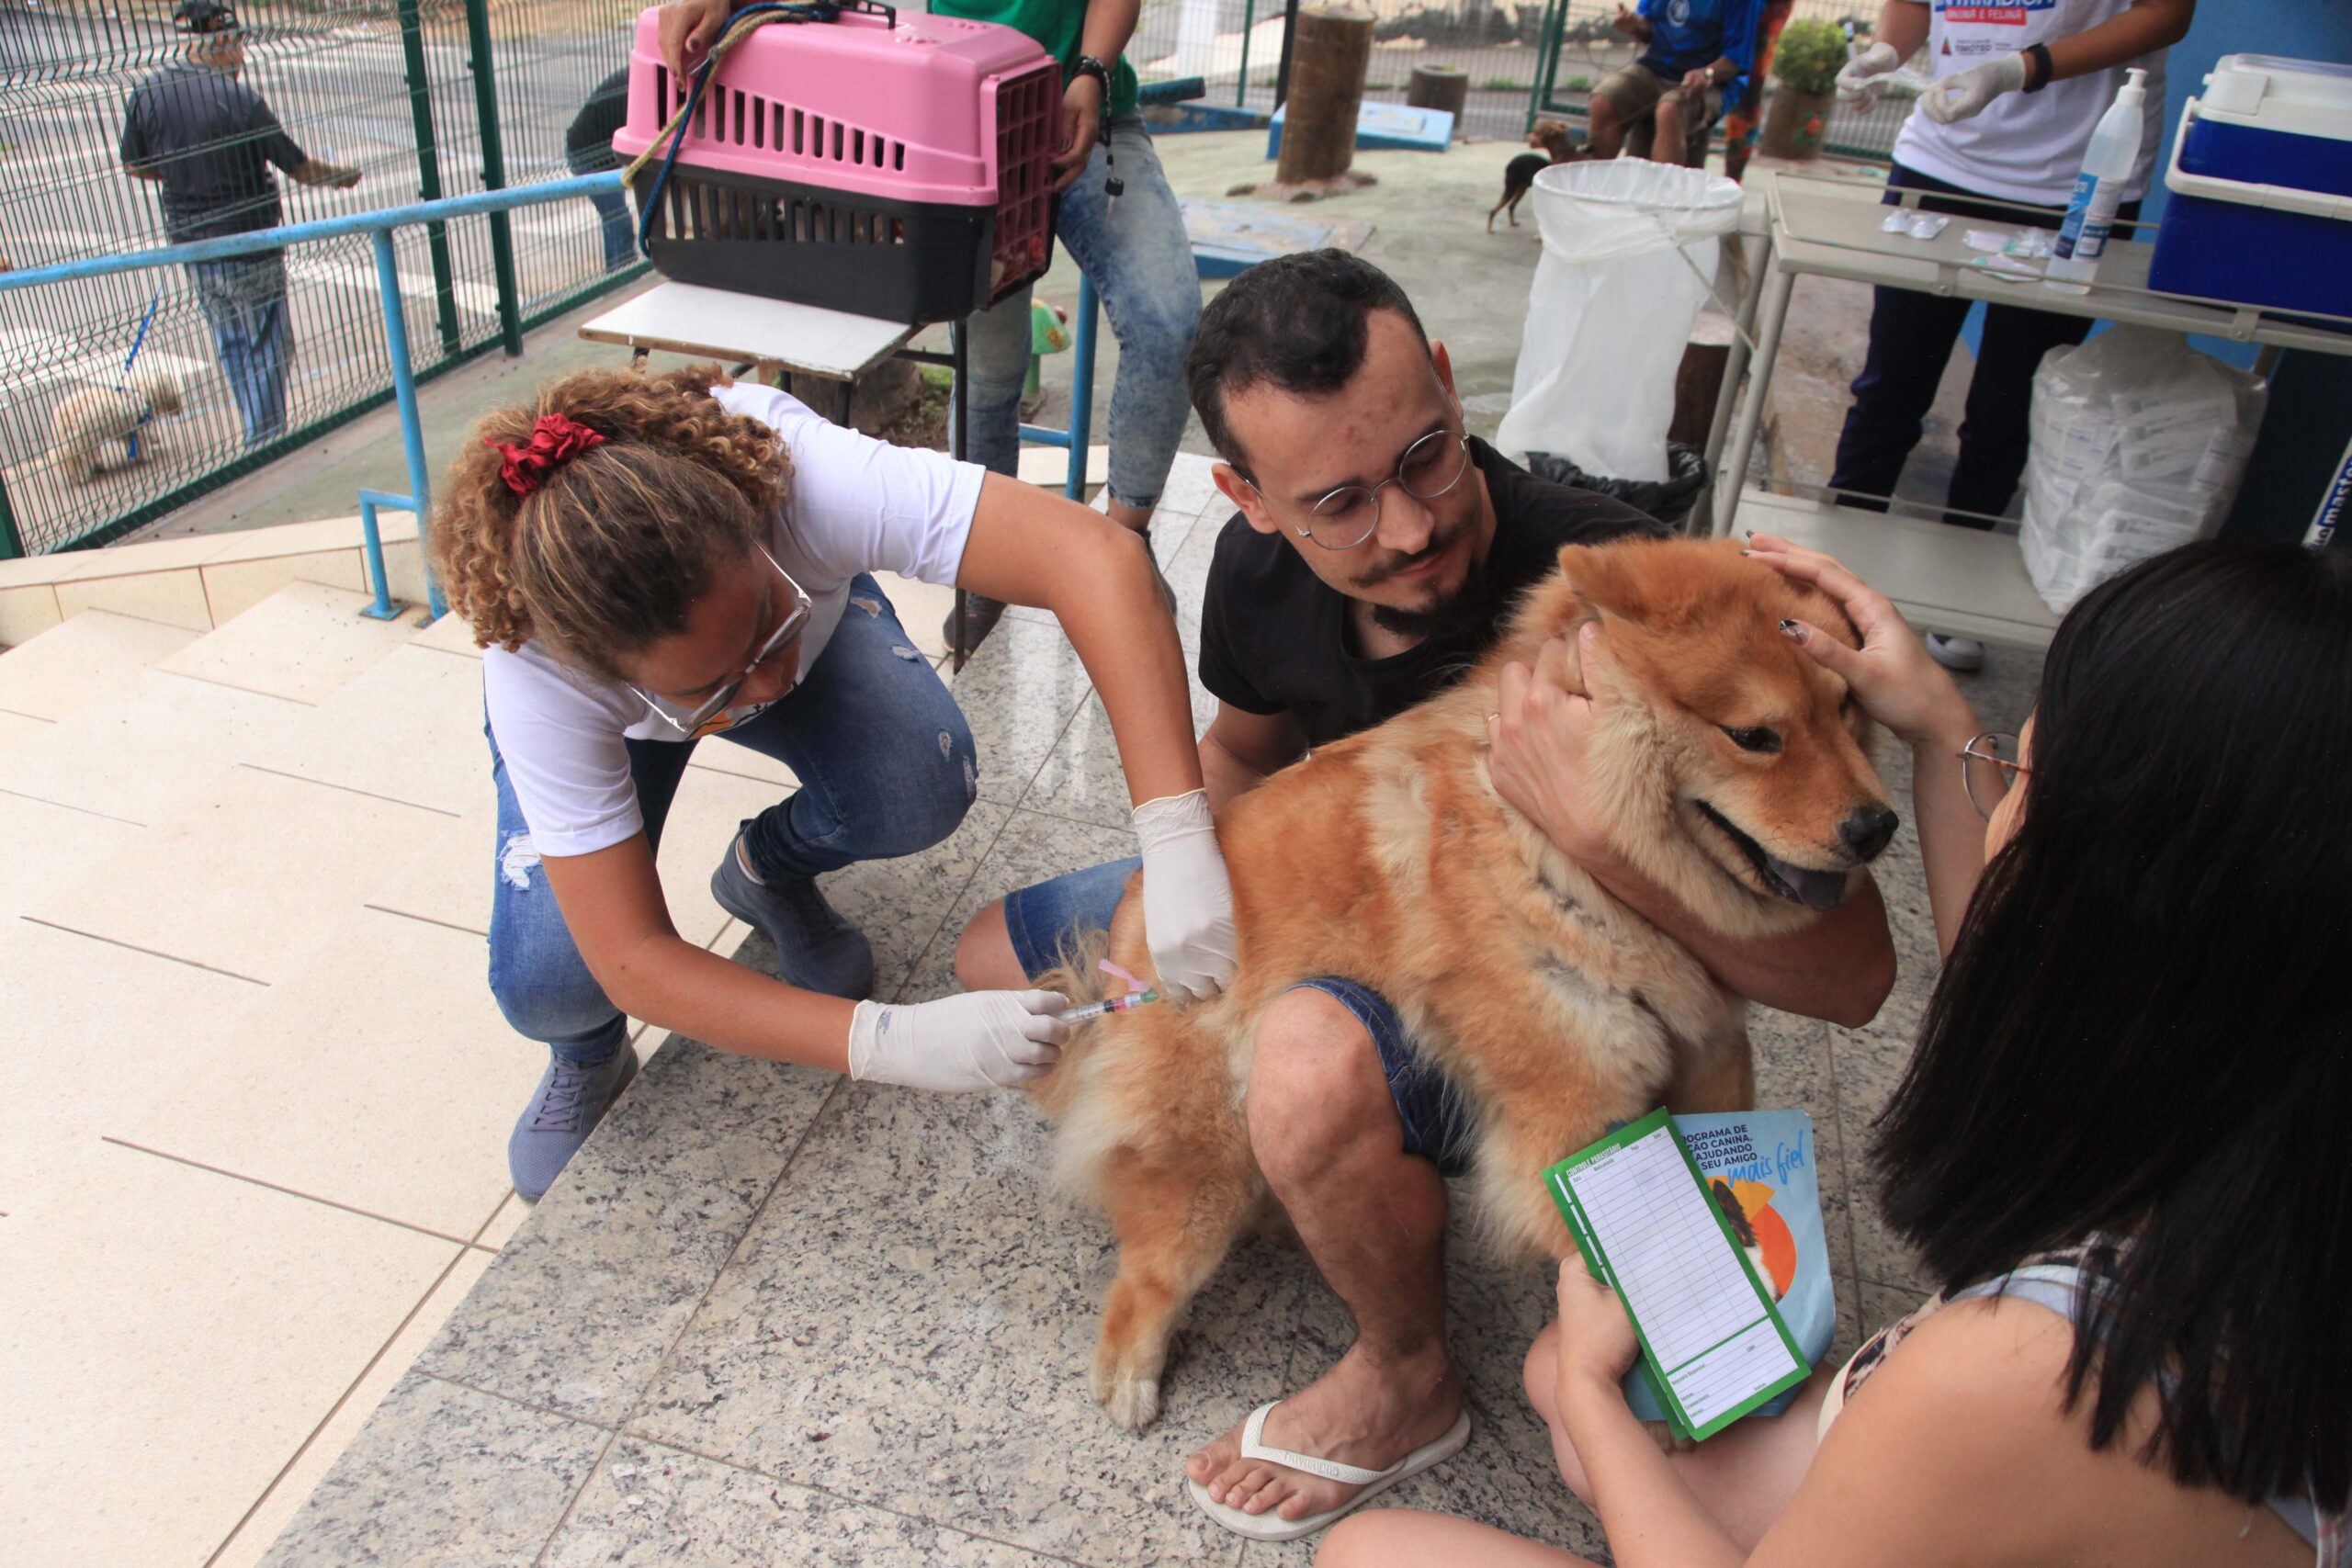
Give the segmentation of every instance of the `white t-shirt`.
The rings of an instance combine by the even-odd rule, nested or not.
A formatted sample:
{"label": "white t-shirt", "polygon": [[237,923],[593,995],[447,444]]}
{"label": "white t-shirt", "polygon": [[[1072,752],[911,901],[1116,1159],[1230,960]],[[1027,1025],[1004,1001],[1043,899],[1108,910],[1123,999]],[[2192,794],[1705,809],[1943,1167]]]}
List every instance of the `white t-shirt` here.
{"label": "white t-shirt", "polygon": [[[762,420],[777,431],[793,463],[787,509],[773,520],[765,543],[776,560],[814,601],[811,619],[800,640],[799,671],[804,677],[826,647],[844,610],[850,581],[862,571],[887,570],[930,583],[953,585],[967,541],[985,470],[938,453],[894,446],[831,423],[781,390],[741,382],[713,394],[730,412]],[[626,840],[644,826],[630,778],[624,737],[675,742],[682,738],[628,688],[564,666],[532,641],[512,653],[494,646],[484,652],[483,677],[488,719],[537,849],[542,855],[578,856]]]}
{"label": "white t-shirt", "polygon": [[[1966,190],[2003,199],[2062,207],[2068,202],[2092,133],[2125,81],[2124,65],[2051,84],[2039,93],[2005,93],[1973,118],[1941,126],[1916,109],[1904,123],[1893,150],[1895,161]],[[1930,0],[1929,71],[1938,80],[2038,42],[2048,44],[2104,23],[2130,9],[2132,0]],[[2128,63],[2148,71],[2141,152],[2121,199],[2137,199],[2148,189],[2163,135],[2164,51]]]}

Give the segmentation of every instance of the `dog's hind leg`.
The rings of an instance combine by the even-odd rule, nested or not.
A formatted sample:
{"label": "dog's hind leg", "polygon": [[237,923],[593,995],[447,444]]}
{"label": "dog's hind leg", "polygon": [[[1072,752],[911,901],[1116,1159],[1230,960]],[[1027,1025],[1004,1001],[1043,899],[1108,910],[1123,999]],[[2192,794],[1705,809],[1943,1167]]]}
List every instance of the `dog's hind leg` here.
{"label": "dog's hind leg", "polygon": [[1131,1148],[1114,1152],[1104,1172],[1104,1189],[1111,1197],[1111,1215],[1120,1246],[1119,1269],[1106,1298],[1092,1373],[1093,1393],[1122,1429],[1137,1432],[1156,1419],[1161,1405],[1161,1379],[1170,1339],[1190,1302],[1216,1269],[1258,1204],[1254,1171],[1186,1171],[1170,1165],[1150,1165]]}

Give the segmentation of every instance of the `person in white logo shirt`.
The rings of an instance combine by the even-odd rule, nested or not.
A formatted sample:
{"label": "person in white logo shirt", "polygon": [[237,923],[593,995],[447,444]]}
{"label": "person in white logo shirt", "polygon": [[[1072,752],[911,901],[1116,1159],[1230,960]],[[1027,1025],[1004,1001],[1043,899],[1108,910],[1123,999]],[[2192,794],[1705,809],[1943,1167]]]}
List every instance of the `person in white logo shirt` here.
{"label": "person in white logo shirt", "polygon": [[[1886,0],[1873,37],[1838,76],[1841,102],[1866,102],[1924,42],[1932,82],[1898,135],[1888,181],[1891,202],[1903,188],[1926,192],[1921,207],[2004,227],[2058,227],[2094,130],[2132,66],[2147,70],[2147,108],[2139,157],[2118,217],[2132,220],[2152,175],[2163,132],[2164,51],[2188,31],[2196,0]],[[1875,292],[1868,353],[1840,437],[1830,484],[1846,505],[1883,510],[1917,440],[1970,301],[1880,287]],[[1949,524],[1983,529],[2008,507],[2026,461],[2031,377],[2050,348],[2083,342],[2091,322],[2018,306],[1988,306],[1947,500]],[[1952,669],[1982,668],[1984,649],[1973,639],[1930,634],[1929,651]],[[1967,201],[1969,196],[2029,205],[2038,212]]]}
{"label": "person in white logo shirt", "polygon": [[[514,1187],[527,1199],[543,1193],[636,1071],[629,1017],[729,1050],[945,1092],[1019,1086],[1057,1056],[1063,998],[1039,990],[982,991],[903,1007],[875,1003],[873,948],[817,889],[816,877],[862,860],[910,855],[946,838],[975,799],[979,764],[969,728],[935,670],[911,646],[874,572],[956,585],[1056,614],[1108,712],[1125,767],[1147,875],[1146,919],[1159,987],[1179,1002],[1218,991],[1234,969],[1233,897],[1203,794],[1182,652],[1148,558],[1137,539],[1099,513],[934,452],[899,449],[829,423],[783,392],[728,378],[711,365],[662,376],[588,370],[548,385],[533,404],[487,415],[458,458],[432,530],[435,569],[484,651],[484,697],[498,811],[489,982],[509,1022],[550,1048],[551,1063],[509,1140]],[[744,746],[787,764],[800,786],[714,849],[713,897],[775,945],[776,978],[729,962],[678,937],[655,868],[658,839],[692,750],[707,737]]]}

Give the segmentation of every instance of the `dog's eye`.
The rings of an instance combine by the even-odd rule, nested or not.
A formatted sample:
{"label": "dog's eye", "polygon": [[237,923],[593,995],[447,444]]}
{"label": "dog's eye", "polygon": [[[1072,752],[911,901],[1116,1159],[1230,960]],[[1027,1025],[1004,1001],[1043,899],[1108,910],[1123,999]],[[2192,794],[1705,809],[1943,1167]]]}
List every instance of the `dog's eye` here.
{"label": "dog's eye", "polygon": [[1778,732],[1764,727],[1744,728],[1723,727],[1724,734],[1743,750],[1764,754],[1777,754],[1782,750],[1782,740]]}

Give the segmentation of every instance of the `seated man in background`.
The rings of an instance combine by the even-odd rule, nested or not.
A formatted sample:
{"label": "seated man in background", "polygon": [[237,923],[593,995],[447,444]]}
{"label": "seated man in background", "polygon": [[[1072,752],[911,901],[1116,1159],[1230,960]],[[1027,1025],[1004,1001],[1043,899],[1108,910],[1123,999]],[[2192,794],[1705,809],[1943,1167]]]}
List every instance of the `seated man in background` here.
{"label": "seated man in background", "polygon": [[[1538,479],[1465,432],[1445,346],[1430,341],[1396,283],[1357,255],[1330,249],[1268,260],[1238,276],[1205,309],[1187,367],[1193,404],[1221,457],[1215,481],[1238,509],[1219,536],[1202,614],[1199,672],[1220,706],[1199,748],[1210,803],[1218,807],[1319,746],[1378,724],[1449,685],[1488,648],[1518,594],[1554,570],[1562,546],[1664,535],[1664,525],[1612,499]],[[1359,1337],[1335,1366],[1267,1415],[1264,1443],[1364,1468],[1383,1469],[1453,1425],[1464,1395],[1446,1348],[1442,1264],[1448,1175],[1464,1165],[1460,1105],[1442,1077],[1420,1068],[1408,1031],[1386,1000],[1355,980],[1329,976],[1289,990],[1258,1021],[1245,1107],[1254,1155],[1315,1264],[1353,1315]],[[1498,791],[1632,908],[1676,938],[1737,995],[1853,1025],[1872,1017],[1894,978],[1883,903],[1866,880],[1841,908],[1792,938],[1736,945],[1704,930],[1644,878],[1602,854],[1555,782],[1575,773],[1575,734],[1556,728],[1558,688],[1540,682],[1498,697],[1494,773]],[[1134,860],[1025,887],[978,912],[958,941],[956,972],[967,990],[1025,986],[1057,962],[1066,939],[1108,927]],[[1241,1455],[1238,1427],[1195,1453],[1186,1471],[1217,1503],[1294,1520],[1343,1506],[1362,1489]]]}
{"label": "seated man in background", "polygon": [[1634,62],[1611,73],[1591,93],[1589,145],[1593,157],[1614,158],[1624,151],[1662,163],[1703,167],[1709,133],[1726,103],[1739,103],[1755,63],[1762,0],[1639,0],[1637,12],[1619,6],[1612,27],[1646,48]]}

